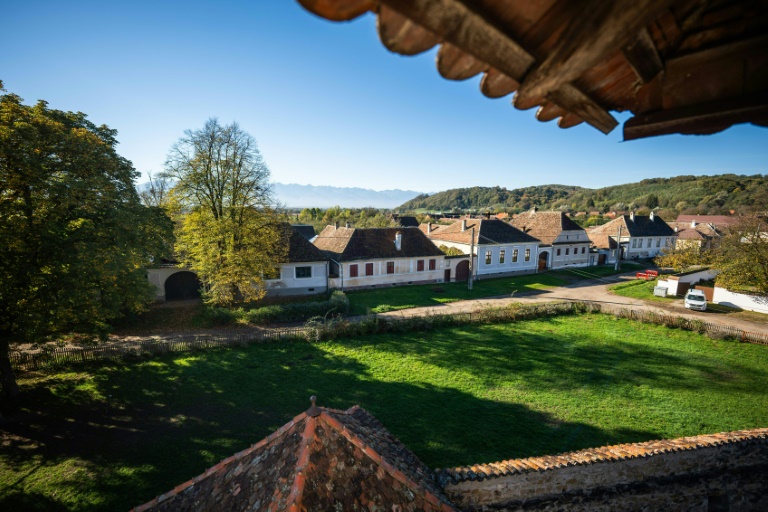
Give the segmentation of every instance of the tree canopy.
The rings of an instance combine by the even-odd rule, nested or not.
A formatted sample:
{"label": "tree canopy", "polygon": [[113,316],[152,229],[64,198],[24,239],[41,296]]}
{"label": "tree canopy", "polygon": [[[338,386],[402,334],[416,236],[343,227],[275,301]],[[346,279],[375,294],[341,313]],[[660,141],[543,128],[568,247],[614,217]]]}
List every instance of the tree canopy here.
{"label": "tree canopy", "polygon": [[730,228],[729,234],[722,239],[714,255],[714,265],[720,272],[717,277],[716,283],[733,291],[747,291],[768,294],[768,219],[757,212],[743,217],[737,225]]}
{"label": "tree canopy", "polygon": [[207,121],[202,129],[186,131],[184,136],[171,148],[162,177],[173,181],[175,185],[171,191],[171,204],[177,220],[177,241],[176,250],[183,263],[196,272],[204,287],[204,297],[207,302],[222,305],[242,301],[257,300],[265,294],[263,282],[284,259],[287,252],[286,226],[282,217],[275,209],[269,182],[270,173],[254,138],[234,123],[223,126],[213,117]]}
{"label": "tree canopy", "polygon": [[170,219],[158,208],[145,207],[140,202],[133,181],[138,175],[131,163],[116,153],[116,130],[90,123],[85,114],[50,109],[45,101],[27,107],[17,95],[5,94],[0,97],[0,260],[0,370],[4,395],[15,394],[17,390],[8,359],[9,344],[15,342],[31,343],[44,341],[60,333],[76,331],[103,335],[108,329],[107,322],[127,311],[141,311],[154,297],[153,290],[146,277],[144,268],[154,256],[161,254],[171,233]]}

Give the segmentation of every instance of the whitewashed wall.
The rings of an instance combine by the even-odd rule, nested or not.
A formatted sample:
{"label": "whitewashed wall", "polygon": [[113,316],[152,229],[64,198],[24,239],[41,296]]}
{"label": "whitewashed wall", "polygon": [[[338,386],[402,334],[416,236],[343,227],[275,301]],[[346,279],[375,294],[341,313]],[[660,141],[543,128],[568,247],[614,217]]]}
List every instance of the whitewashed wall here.
{"label": "whitewashed wall", "polygon": [[746,310],[768,314],[768,296],[756,296],[731,292],[723,288],[714,287],[713,303],[731,307],[737,307]]}

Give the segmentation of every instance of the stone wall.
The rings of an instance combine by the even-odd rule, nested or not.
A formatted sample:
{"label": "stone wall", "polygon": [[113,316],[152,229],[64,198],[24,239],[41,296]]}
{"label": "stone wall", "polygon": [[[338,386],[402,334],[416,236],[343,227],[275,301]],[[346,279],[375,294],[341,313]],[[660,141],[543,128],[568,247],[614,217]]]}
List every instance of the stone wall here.
{"label": "stone wall", "polygon": [[664,510],[709,511],[768,511],[768,429],[755,430],[607,447],[556,456],[525,459],[440,471],[439,476],[450,499],[463,510],[495,510],[507,511],[530,510],[561,511]]}

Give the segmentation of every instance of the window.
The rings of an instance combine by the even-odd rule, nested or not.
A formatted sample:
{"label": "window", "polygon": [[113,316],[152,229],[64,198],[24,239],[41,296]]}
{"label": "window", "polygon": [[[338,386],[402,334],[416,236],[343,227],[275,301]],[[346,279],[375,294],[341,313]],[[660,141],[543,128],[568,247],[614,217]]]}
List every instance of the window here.
{"label": "window", "polygon": [[582,248],[581,253],[583,254],[585,253],[585,249],[587,248],[583,247]]}
{"label": "window", "polygon": [[637,246],[637,239],[632,239],[632,248],[636,248]]}
{"label": "window", "polygon": [[560,256],[561,254],[561,250],[559,247],[557,250],[557,255]]}
{"label": "window", "polygon": [[350,267],[350,271],[349,273],[350,277],[358,277],[358,265],[356,264],[351,264]]}
{"label": "window", "polygon": [[417,271],[424,271],[424,260],[417,260]]}
{"label": "window", "polygon": [[503,264],[505,260],[505,249],[500,249],[499,258],[499,264]]}
{"label": "window", "polygon": [[657,248],[661,247],[661,238],[657,238],[656,242],[656,246]]}
{"label": "window", "polygon": [[647,246],[645,247],[650,248],[651,248],[652,244],[652,240],[650,237],[647,241]]}
{"label": "window", "polygon": [[368,276],[373,276],[374,272],[374,267],[373,263],[366,263],[365,268],[365,275]]}
{"label": "window", "polygon": [[566,248],[565,251],[565,255],[569,255],[569,248]]}
{"label": "window", "polygon": [[492,253],[489,249],[487,252],[486,250],[485,263],[487,265],[491,265]]}
{"label": "window", "polygon": [[394,274],[395,270],[395,265],[393,261],[391,261],[386,263],[386,270],[387,274]]}
{"label": "window", "polygon": [[311,273],[312,268],[311,266],[308,266],[304,267],[296,267],[295,270],[295,277],[298,279],[307,278],[311,278],[312,276],[312,271]]}
{"label": "window", "polygon": [[429,270],[435,270],[436,268],[436,260],[434,259],[430,259],[429,262]]}
{"label": "window", "polygon": [[526,248],[525,251],[525,260],[526,262],[530,261],[530,248]]}
{"label": "window", "polygon": [[518,261],[518,256],[519,250],[517,249],[513,249],[512,258],[512,262],[515,263]]}

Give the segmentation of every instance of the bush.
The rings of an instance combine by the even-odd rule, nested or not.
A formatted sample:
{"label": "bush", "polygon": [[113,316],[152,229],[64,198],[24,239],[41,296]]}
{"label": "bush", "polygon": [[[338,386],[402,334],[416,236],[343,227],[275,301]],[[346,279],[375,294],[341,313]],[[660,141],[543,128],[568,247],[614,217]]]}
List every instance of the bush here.
{"label": "bush", "polygon": [[223,326],[237,323],[246,324],[258,324],[301,322],[316,316],[322,317],[337,316],[345,316],[349,311],[349,300],[342,291],[334,291],[328,300],[313,302],[300,302],[270,305],[253,309],[213,307],[205,307],[200,316],[201,324],[205,326]]}

